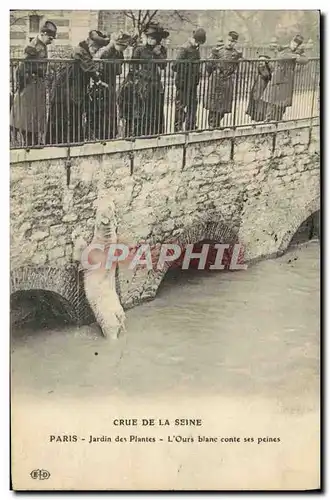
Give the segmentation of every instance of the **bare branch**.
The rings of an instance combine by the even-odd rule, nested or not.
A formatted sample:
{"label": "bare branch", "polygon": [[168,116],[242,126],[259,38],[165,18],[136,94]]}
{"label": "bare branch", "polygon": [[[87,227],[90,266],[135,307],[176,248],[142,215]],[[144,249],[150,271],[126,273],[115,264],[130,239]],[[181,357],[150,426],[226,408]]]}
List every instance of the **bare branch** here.
{"label": "bare branch", "polygon": [[29,14],[25,15],[26,16],[15,17],[13,13],[11,13],[16,11],[14,9],[10,14],[10,27],[13,26],[14,26],[22,20],[26,21],[27,22],[29,18],[29,16],[34,15],[39,15],[39,17],[43,17],[37,13],[39,12],[35,10],[33,10],[29,11]]}
{"label": "bare branch", "polygon": [[138,35],[142,35],[141,34],[150,24],[152,20],[155,16],[157,14],[158,10],[151,11],[147,10],[146,11],[140,10],[136,11],[124,11],[124,13],[133,23],[133,27],[138,30]]}
{"label": "bare branch", "polygon": [[155,10],[149,17],[149,19],[146,27],[148,27],[152,20],[155,16],[157,14],[158,10]]}
{"label": "bare branch", "polygon": [[192,22],[189,17],[182,13],[182,11],[176,10],[173,11],[173,16],[175,16],[179,18],[182,22],[186,22],[194,25],[196,24]]}
{"label": "bare branch", "polygon": [[10,26],[12,26],[16,25],[19,21],[24,20],[26,21],[27,20],[27,16],[23,17],[19,17],[15,18],[12,16],[10,16]]}
{"label": "bare branch", "polygon": [[140,27],[143,27],[146,20],[148,16],[149,12],[148,10],[147,10],[141,22]]}
{"label": "bare branch", "polygon": [[134,15],[132,11],[124,11],[124,15],[130,19],[134,20],[135,16],[134,18]]}

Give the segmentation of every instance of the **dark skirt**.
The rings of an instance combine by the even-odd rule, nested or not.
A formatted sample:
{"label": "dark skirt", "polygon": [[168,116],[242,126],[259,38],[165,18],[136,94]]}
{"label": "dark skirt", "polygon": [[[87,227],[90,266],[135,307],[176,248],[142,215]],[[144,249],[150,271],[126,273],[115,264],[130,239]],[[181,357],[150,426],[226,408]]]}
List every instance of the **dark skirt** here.
{"label": "dark skirt", "polygon": [[91,95],[86,107],[87,136],[91,140],[106,140],[115,138],[118,132],[117,117],[116,88],[111,87],[106,89],[102,88],[99,89]]}
{"label": "dark skirt", "polygon": [[281,121],[286,111],[287,106],[286,105],[274,104],[268,104],[267,102],[267,111],[266,120],[269,121]]}
{"label": "dark skirt", "polygon": [[86,139],[86,119],[85,110],[81,103],[77,103],[71,100],[68,103],[62,102],[58,105],[53,104],[50,109],[47,134],[46,139],[46,144],[55,144],[78,143],[84,142]]}
{"label": "dark skirt", "polygon": [[159,90],[156,86],[151,86],[148,90],[145,95],[145,107],[144,114],[140,122],[140,135],[150,136],[151,135],[158,135],[164,133],[164,93]]}
{"label": "dark skirt", "polygon": [[131,81],[128,78],[120,90],[119,95],[119,104],[120,116],[125,119],[125,136],[145,136],[158,135],[164,133],[164,94],[159,86],[151,82]]}
{"label": "dark skirt", "polygon": [[269,108],[268,104],[264,102],[259,99],[255,99],[251,96],[250,98],[247,110],[246,109],[246,114],[250,116],[253,121],[258,121],[256,122],[264,121],[266,120],[268,109]]}

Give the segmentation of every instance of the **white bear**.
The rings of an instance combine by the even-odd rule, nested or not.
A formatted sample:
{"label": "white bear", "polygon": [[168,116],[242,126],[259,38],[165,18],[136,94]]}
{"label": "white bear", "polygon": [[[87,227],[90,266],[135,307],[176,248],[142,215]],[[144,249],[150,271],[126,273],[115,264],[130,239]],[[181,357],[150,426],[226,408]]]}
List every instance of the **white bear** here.
{"label": "white bear", "polygon": [[[97,269],[88,269],[83,264],[84,272],[84,284],[86,296],[98,324],[106,338],[117,339],[120,333],[125,332],[125,321],[126,317],[118,296],[116,290],[115,266],[107,270],[104,265]],[[97,213],[93,239],[90,245],[97,244],[105,245],[117,242],[116,229],[116,222],[114,204],[105,199],[100,199]],[[81,261],[82,252],[87,248],[86,242],[81,238],[77,238],[74,245],[74,259]]]}

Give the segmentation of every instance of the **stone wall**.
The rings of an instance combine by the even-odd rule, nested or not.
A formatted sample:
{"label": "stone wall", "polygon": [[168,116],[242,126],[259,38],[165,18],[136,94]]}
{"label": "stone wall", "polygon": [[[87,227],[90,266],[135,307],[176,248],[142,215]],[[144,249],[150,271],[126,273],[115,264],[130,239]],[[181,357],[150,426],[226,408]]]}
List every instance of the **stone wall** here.
{"label": "stone wall", "polygon": [[[238,240],[245,246],[245,260],[254,260],[284,251],[300,225],[320,207],[319,128],[317,121],[304,120],[275,125],[267,124],[239,129],[164,136],[153,139],[137,139],[132,142],[125,140],[71,147],[69,161],[66,147],[11,151],[11,260],[13,270],[34,266],[38,271],[48,267],[65,268],[73,265],[73,243],[80,236],[88,243],[92,239],[98,200],[106,198],[115,203],[118,226],[118,239],[132,245],[144,241],[154,244],[173,241],[192,243],[207,239],[231,243],[226,238]],[[164,274],[139,268],[131,272],[119,267],[118,286],[122,304],[128,307],[154,296]]]}

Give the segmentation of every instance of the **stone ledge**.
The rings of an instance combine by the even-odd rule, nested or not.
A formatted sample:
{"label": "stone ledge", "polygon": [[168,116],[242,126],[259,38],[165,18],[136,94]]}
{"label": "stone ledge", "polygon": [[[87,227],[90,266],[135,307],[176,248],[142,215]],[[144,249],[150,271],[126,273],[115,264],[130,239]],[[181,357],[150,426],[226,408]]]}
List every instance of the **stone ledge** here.
{"label": "stone ledge", "polygon": [[[119,139],[106,142],[107,143],[89,143],[80,145],[70,146],[70,157],[92,156],[119,153],[126,153],[132,151],[174,146],[182,146],[185,144],[189,144],[214,141],[224,139],[247,136],[274,133],[281,131],[317,126],[320,123],[318,118],[294,120],[276,124],[270,123],[266,123],[219,130],[210,130],[187,133],[170,134],[152,138],[138,138],[134,140]],[[47,147],[27,150],[25,149],[14,149],[10,150],[10,164],[26,162],[40,161],[51,159],[66,159],[68,155],[68,146],[45,146]]]}

